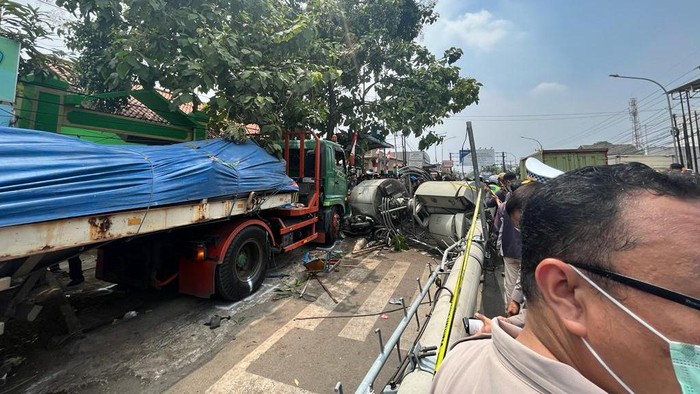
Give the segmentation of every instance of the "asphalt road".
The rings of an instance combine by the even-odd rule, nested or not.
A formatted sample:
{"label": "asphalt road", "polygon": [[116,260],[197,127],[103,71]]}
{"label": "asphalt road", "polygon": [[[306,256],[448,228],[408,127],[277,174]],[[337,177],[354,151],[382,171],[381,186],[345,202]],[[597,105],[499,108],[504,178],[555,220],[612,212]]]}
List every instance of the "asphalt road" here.
{"label": "asphalt road", "polygon": [[[383,250],[357,255],[347,254],[335,271],[319,275],[337,304],[315,279],[309,282],[303,297],[298,297],[306,282],[307,274],[300,262],[303,250],[278,257],[260,291],[237,303],[201,299],[165,292],[122,292],[94,279],[68,292],[86,333],[84,338],[72,338],[54,348],[46,349],[47,340],[62,330],[60,315],[43,312],[38,326],[11,322],[0,340],[0,347],[5,363],[13,366],[0,392],[67,393],[329,393],[339,381],[346,392],[353,392],[379,353],[379,345],[375,329],[380,328],[386,340],[404,315],[402,311],[386,312],[395,308],[389,300],[403,297],[408,306],[418,293],[416,278],[426,281],[431,256],[417,250],[398,252]],[[484,292],[485,313],[502,310],[498,296]],[[397,357],[391,359],[377,381],[378,388],[388,381],[398,363]],[[498,292],[497,281],[502,279],[499,273],[486,272],[484,284],[491,293]],[[216,330],[205,325],[213,315],[228,316]],[[410,325],[402,343],[406,348],[417,332],[415,325]],[[83,265],[88,277],[95,261],[88,258]],[[341,247],[346,251],[352,250],[354,239],[347,239]]]}

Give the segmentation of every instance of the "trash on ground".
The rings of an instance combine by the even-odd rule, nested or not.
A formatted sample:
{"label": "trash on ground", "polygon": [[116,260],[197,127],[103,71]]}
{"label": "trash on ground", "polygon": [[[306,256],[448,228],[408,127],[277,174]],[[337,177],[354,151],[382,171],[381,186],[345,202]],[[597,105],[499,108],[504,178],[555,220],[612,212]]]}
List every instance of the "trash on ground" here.
{"label": "trash on ground", "polygon": [[122,318],[124,320],[130,319],[136,317],[138,314],[138,312],[134,311],[127,311]]}
{"label": "trash on ground", "polygon": [[209,326],[210,329],[215,329],[219,327],[220,327],[221,321],[224,320],[229,320],[232,318],[229,316],[223,316],[215,315],[211,317],[210,321],[204,324],[204,325]]}

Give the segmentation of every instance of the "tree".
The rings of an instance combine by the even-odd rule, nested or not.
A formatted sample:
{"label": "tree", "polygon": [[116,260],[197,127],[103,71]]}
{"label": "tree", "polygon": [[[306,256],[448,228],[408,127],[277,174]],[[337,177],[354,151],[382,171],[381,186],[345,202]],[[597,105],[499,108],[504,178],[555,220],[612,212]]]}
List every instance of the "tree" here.
{"label": "tree", "polygon": [[[339,125],[367,133],[373,130],[385,138],[390,131],[422,137],[419,148],[424,149],[441,140],[435,133],[422,134],[426,130],[441,122],[444,117],[460,111],[478,99],[479,84],[473,79],[460,77],[459,68],[453,65],[463,55],[461,50],[453,48],[446,51],[443,58],[437,59],[424,47],[415,41],[424,27],[437,19],[432,3],[425,3],[415,0],[380,0],[369,2],[354,0],[338,0],[322,3],[321,36],[330,41],[339,43],[343,47],[338,58],[328,60],[344,71],[339,84],[329,83],[327,87],[328,116],[324,125],[320,128],[329,134]],[[377,99],[368,98],[372,93]]]}
{"label": "tree", "polygon": [[[422,134],[425,130],[477,100],[479,84],[475,80],[462,78],[455,64],[462,52],[452,48],[439,60],[415,41],[424,25],[437,19],[432,6],[415,0],[378,0],[369,2],[357,0],[221,0],[217,1],[171,0],[57,0],[58,4],[74,13],[79,20],[70,26],[69,46],[81,53],[78,61],[83,70],[96,70],[83,73],[87,87],[104,84],[111,89],[136,84],[149,88],[158,85],[175,93],[174,106],[189,101],[199,102],[198,94],[207,93],[213,97],[204,106],[211,119],[211,128],[241,138],[244,124],[253,123],[261,125],[261,136],[271,141],[279,138],[282,129],[313,128],[331,134],[339,125],[368,134],[372,130],[385,136],[392,130],[424,137],[420,146],[425,147],[440,140],[434,133]],[[279,145],[269,144],[275,151]]]}
{"label": "tree", "polygon": [[111,89],[123,84],[137,84],[147,88],[158,86],[171,90],[174,95],[173,105],[193,101],[198,104],[198,93],[214,93],[206,106],[213,130],[225,130],[239,137],[243,132],[242,125],[250,123],[260,124],[262,135],[277,139],[282,128],[303,127],[326,116],[318,102],[323,82],[335,79],[341,74],[337,69],[308,62],[310,52],[321,50],[315,42],[314,13],[295,13],[290,8],[269,0],[226,0],[214,2],[202,2],[194,0],[59,0],[58,4],[73,12],[80,19],[70,27],[74,32],[83,32],[96,25],[106,32],[105,47],[98,47],[78,34],[68,40],[72,47],[81,51],[80,61],[87,65],[92,64],[100,75],[87,78],[105,81]]}
{"label": "tree", "polygon": [[48,76],[64,69],[64,65],[60,58],[61,52],[42,47],[41,41],[49,40],[53,38],[54,29],[49,21],[48,15],[35,7],[8,0],[0,0],[0,36],[19,42],[21,46],[19,69],[19,76],[24,77],[32,74],[40,76]]}
{"label": "tree", "polygon": [[[66,44],[69,49],[75,52],[79,52],[79,56],[72,62],[71,75],[76,87],[84,93],[91,94],[102,93],[110,91],[124,91],[132,88],[132,80],[109,81],[108,59],[106,55],[111,49],[119,35],[120,31],[126,27],[120,18],[121,9],[116,2],[96,2],[83,4],[86,10],[99,10],[99,17],[91,18],[92,13],[86,13],[80,21],[69,22],[66,27],[59,29],[59,34],[67,38]],[[107,110],[115,109],[126,105],[128,98],[122,97],[118,98],[95,101],[98,109]],[[69,5],[57,0],[57,4]]]}

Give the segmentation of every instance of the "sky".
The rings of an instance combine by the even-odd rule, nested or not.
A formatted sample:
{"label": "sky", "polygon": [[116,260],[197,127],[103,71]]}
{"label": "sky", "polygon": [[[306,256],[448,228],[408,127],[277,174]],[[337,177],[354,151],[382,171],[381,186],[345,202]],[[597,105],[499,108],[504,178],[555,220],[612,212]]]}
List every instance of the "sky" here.
{"label": "sky", "polygon": [[[670,125],[666,101],[661,90],[651,82],[607,77],[612,74],[650,78],[670,89],[700,77],[700,37],[697,17],[700,13],[700,0],[519,0],[437,0],[435,8],[440,16],[436,23],[425,28],[419,41],[439,57],[449,47],[460,47],[465,53],[458,63],[464,77],[472,77],[482,83],[479,103],[470,106],[433,129],[447,137],[443,145],[430,148],[429,153],[433,160],[449,159],[449,152],[457,153],[465,139],[466,122],[471,120],[477,147],[491,148],[499,152],[507,152],[507,160],[514,161],[539,150],[538,142],[521,138],[535,138],[546,149],[573,148],[600,141],[634,143],[633,128],[628,111],[630,98],[637,98],[640,124],[651,146],[671,146]],[[58,25],[68,16],[54,5],[52,0],[19,0],[24,3],[39,5],[54,16]],[[418,146],[417,138],[408,138],[409,151]],[[700,94],[694,102],[700,112]],[[671,104],[680,117],[677,101]],[[60,42],[49,46],[61,46]]]}
{"label": "sky", "polygon": [[[447,136],[443,147],[429,150],[432,158],[447,159],[449,152],[457,152],[465,138],[466,121],[471,121],[477,147],[484,147],[506,152],[511,161],[539,150],[538,143],[520,137],[536,138],[545,149],[572,148],[605,140],[617,143],[634,143],[633,127],[628,111],[630,98],[637,97],[641,129],[646,129],[649,145],[671,145],[670,123],[665,96],[659,87],[647,81],[610,78],[609,73],[650,78],[670,89],[700,77],[700,37],[697,17],[700,13],[700,0],[651,1],[647,0],[584,1],[540,0],[525,1],[503,0],[478,1],[466,0],[437,0],[436,11],[441,15],[436,23],[425,28],[420,41],[438,56],[451,46],[462,48],[464,56],[458,63],[464,76],[473,77],[482,83],[479,103],[448,119],[434,130]],[[417,139],[410,139],[410,146],[417,147]],[[700,94],[694,104],[700,108]]]}

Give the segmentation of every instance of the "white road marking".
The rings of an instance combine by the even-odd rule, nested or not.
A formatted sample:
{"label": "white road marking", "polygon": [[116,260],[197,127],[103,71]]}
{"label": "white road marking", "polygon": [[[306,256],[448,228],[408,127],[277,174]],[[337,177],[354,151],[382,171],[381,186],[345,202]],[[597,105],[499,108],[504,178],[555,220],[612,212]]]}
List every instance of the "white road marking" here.
{"label": "white road marking", "polygon": [[277,284],[267,283],[263,283],[258,291],[241,300],[232,302],[221,302],[214,305],[217,309],[229,311],[231,314],[235,314],[247,309],[255,305],[261,304],[268,301],[270,299],[266,296],[273,292],[278,287]]}
{"label": "white road marking", "polygon": [[[336,299],[340,302],[349,296],[352,292],[367,276],[370,272],[376,268],[380,261],[373,259],[367,259],[362,261],[364,266],[356,267],[334,285],[330,286],[326,285]],[[334,309],[336,305],[331,299],[326,292],[322,290],[316,281],[312,279],[312,285],[315,285],[322,294],[316,301],[308,306],[297,315],[294,319],[305,318],[315,316],[328,316]],[[309,330],[313,330],[321,323],[323,319],[314,319],[310,320],[292,320],[293,327],[301,328]]]}
{"label": "white road marking", "polygon": [[[379,311],[386,307],[389,300],[400,283],[408,269],[410,264],[404,261],[398,261],[389,270],[379,285],[374,290],[363,304],[358,308],[357,314],[364,314]],[[350,320],[339,334],[340,337],[361,341],[365,341],[366,337],[370,334],[379,316],[369,316],[365,317],[357,317]]]}
{"label": "white road marking", "polygon": [[[253,393],[285,392],[279,391],[278,387],[292,387],[283,383],[270,380],[273,385],[265,388],[261,386],[248,387],[247,390],[241,391],[241,377],[245,374],[253,375],[246,372],[250,365],[269,350],[290,331],[295,328],[303,328],[312,330],[318,326],[322,319],[296,321],[292,320],[280,328],[229,370],[213,385],[206,390],[207,394],[240,392]],[[380,262],[379,260],[367,258],[362,261],[362,265],[353,269],[342,279],[333,285],[329,284],[327,286],[337,300],[341,302],[350,295],[353,289],[357,287]],[[318,316],[327,316],[332,312],[336,305],[324,291],[322,296],[302,310],[295,318]],[[293,387],[294,392],[301,392],[301,388]]]}
{"label": "white road marking", "polygon": [[243,371],[236,377],[235,385],[224,389],[209,389],[206,393],[243,393],[247,394],[252,393],[264,393],[287,394],[312,394],[312,392],[295,386],[283,383],[258,375]]}

